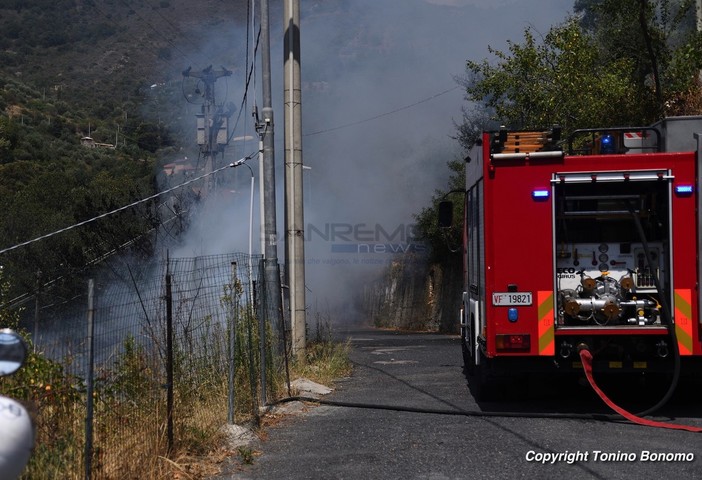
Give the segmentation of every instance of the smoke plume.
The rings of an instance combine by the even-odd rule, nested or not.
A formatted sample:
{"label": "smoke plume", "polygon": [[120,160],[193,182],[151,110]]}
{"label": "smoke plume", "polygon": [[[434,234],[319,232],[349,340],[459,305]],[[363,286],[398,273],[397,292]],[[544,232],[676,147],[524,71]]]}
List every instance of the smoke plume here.
{"label": "smoke plume", "polygon": [[[507,40],[519,42],[528,26],[544,34],[552,24],[565,20],[568,10],[559,0],[518,1],[458,0],[340,0],[301,2],[301,43],[304,181],[307,301],[311,313],[318,309],[336,321],[348,320],[360,288],[375,280],[395,257],[390,251],[422,250],[414,240],[413,216],[429,203],[436,188],[445,188],[448,175],[447,161],[461,157],[460,147],[455,139],[455,122],[460,122],[465,94],[453,78],[464,73],[466,59],[478,60],[488,57],[488,45],[505,51]],[[188,255],[229,251],[247,251],[249,234],[249,170],[239,167],[233,195],[212,203],[189,231],[181,251]],[[271,30],[276,147],[279,259],[284,256],[283,161],[283,23],[281,2],[271,2]],[[238,66],[228,96],[236,103],[242,96],[246,70]],[[230,147],[227,161],[233,161],[257,148],[256,142]],[[253,252],[259,253],[258,193],[255,196]],[[251,121],[235,135],[254,135]],[[258,165],[254,159],[251,163],[258,187]]]}

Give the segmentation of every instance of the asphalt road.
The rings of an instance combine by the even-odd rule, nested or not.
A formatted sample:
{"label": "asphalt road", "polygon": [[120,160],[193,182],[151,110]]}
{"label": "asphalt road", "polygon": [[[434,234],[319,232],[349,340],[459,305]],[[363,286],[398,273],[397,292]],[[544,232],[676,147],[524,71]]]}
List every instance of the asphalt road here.
{"label": "asphalt road", "polygon": [[[609,411],[588,387],[576,382],[555,382],[531,381],[514,385],[515,395],[499,402],[477,404],[471,395],[469,381],[463,372],[459,337],[433,334],[413,334],[359,329],[348,333],[353,348],[351,356],[356,368],[350,378],[341,380],[325,399],[369,407],[315,406],[305,414],[293,416],[270,428],[253,465],[242,466],[221,479],[428,479],[432,480],[455,479],[573,478],[594,479],[702,478],[702,434],[641,426],[603,418]],[[664,409],[656,413],[655,419],[702,427],[702,394],[699,385],[684,385]],[[662,393],[654,388],[617,382],[606,387],[622,390],[618,396],[632,407],[653,405]],[[654,459],[656,454],[680,454],[684,460]],[[542,418],[555,413],[563,418]]]}

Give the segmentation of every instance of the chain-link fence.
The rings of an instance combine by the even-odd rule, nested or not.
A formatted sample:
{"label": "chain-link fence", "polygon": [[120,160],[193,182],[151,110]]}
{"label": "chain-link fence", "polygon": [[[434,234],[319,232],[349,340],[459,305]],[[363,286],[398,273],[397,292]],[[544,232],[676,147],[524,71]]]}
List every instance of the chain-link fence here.
{"label": "chain-link fence", "polygon": [[[157,478],[169,469],[167,463],[187,446],[189,452],[207,448],[213,437],[221,436],[223,425],[257,418],[260,402],[284,390],[285,329],[281,311],[272,311],[263,300],[265,289],[261,258],[242,254],[234,254],[189,258],[170,258],[149,266],[115,268],[89,282],[84,295],[68,300],[55,298],[45,291],[32,308],[27,308],[26,330],[32,332],[33,354],[20,376],[11,377],[16,393],[32,400],[36,416],[37,442],[27,474],[28,478]],[[278,284],[271,292],[280,292]]]}

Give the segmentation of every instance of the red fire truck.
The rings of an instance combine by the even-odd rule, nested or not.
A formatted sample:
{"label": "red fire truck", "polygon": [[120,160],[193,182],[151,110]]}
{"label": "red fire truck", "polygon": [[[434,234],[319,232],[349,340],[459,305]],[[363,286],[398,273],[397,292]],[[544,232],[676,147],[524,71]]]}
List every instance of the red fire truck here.
{"label": "red fire truck", "polygon": [[[542,131],[496,131],[483,133],[467,156],[463,236],[464,291],[460,316],[461,334],[466,369],[474,378],[479,396],[492,396],[496,379],[507,375],[582,371],[578,349],[587,348],[592,354],[594,371],[665,373],[702,358],[702,332],[699,313],[700,239],[700,183],[698,179],[701,159],[702,117],[678,117],[666,119],[651,127],[580,130],[563,140],[557,127]],[[440,222],[446,227],[446,215],[451,213],[450,203],[441,204]]]}

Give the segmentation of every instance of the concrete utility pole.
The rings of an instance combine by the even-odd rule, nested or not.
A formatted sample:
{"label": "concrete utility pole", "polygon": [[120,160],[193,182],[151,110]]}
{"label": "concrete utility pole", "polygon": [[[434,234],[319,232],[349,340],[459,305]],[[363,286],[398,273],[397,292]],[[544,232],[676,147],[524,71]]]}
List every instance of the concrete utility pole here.
{"label": "concrete utility pole", "polygon": [[[271,78],[270,38],[268,0],[261,0],[260,5],[261,36],[262,92],[262,122],[258,123],[257,129],[262,141],[262,187],[263,192],[264,248],[263,252],[264,258],[265,304],[274,319],[280,320],[281,329],[286,328],[283,319],[281,304],[281,288],[278,268],[277,243],[276,195],[275,178],[274,135],[274,114],[272,106]],[[261,343],[261,358],[265,358],[264,344]],[[265,390],[262,394],[262,400],[265,405]],[[262,374],[265,374],[264,365],[262,365]],[[264,329],[260,330],[265,333]]]}
{"label": "concrete utility pole", "polygon": [[292,333],[292,352],[299,360],[303,360],[306,347],[305,263],[304,254],[304,233],[302,171],[301,101],[300,58],[300,0],[284,0],[285,31],[284,46],[284,86],[285,142],[285,205],[286,261],[290,301],[290,313]]}
{"label": "concrete utility pole", "polygon": [[[228,142],[228,115],[222,114],[221,107],[217,107],[215,103],[214,86],[217,79],[226,76],[231,76],[232,72],[223,67],[219,70],[213,70],[211,65],[202,71],[192,71],[191,66],[183,72],[183,77],[193,77],[201,79],[205,87],[204,96],[204,103],[202,107],[202,113],[196,115],[197,119],[197,142],[200,146],[205,160],[205,174],[209,174],[214,170],[215,155],[221,151]],[[204,197],[214,186],[213,176],[207,176],[207,187],[202,193]]]}
{"label": "concrete utility pole", "polygon": [[[266,260],[266,272],[275,275],[270,278],[266,275],[266,280],[276,280],[275,284],[279,283],[277,272],[277,233],[275,173],[274,138],[274,112],[272,106],[271,77],[270,39],[268,0],[261,0],[260,4],[262,51],[262,114],[263,120],[257,127],[262,140],[263,152],[263,179],[264,201],[265,249],[263,253]],[[274,292],[277,299],[276,305],[280,306],[279,297],[279,292]]]}

